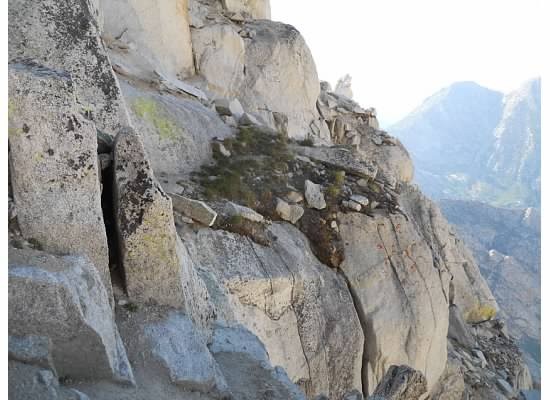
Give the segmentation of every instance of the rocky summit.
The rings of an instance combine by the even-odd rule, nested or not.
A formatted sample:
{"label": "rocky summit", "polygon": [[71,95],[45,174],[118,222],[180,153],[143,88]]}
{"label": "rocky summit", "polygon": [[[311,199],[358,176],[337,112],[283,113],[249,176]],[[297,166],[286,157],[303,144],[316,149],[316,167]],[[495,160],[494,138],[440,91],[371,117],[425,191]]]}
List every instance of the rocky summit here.
{"label": "rocky summit", "polygon": [[270,20],[269,0],[9,0],[9,181],[8,194],[9,238],[9,398],[54,400],[249,399],[411,400],[422,399],[518,399],[533,384],[512,332],[499,317],[499,305],[472,255],[438,208],[413,185],[414,166],[402,142],[379,128],[375,108],[363,108],[352,99],[349,76],[333,92],[327,83],[319,81],[315,64],[304,38],[294,27]]}

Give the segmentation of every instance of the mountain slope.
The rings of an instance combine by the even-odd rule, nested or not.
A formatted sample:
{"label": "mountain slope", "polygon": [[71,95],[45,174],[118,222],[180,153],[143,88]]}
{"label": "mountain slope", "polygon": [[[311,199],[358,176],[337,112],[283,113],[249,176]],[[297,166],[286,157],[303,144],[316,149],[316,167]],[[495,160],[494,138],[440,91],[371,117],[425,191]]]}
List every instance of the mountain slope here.
{"label": "mountain slope", "polygon": [[540,212],[534,208],[522,209],[511,209],[497,208],[478,202],[451,200],[440,200],[440,207],[447,219],[456,227],[458,232],[473,253],[480,267],[480,271],[487,281],[501,308],[501,314],[507,322],[511,334],[519,339],[520,345],[527,359],[532,374],[536,379],[540,379],[540,310],[541,283],[540,276],[541,270],[540,253],[541,249],[540,230]]}
{"label": "mountain slope", "polygon": [[425,192],[434,198],[454,198],[485,201],[498,206],[538,206],[540,202],[540,79],[534,79],[524,84],[520,89],[506,95],[482,87],[472,82],[458,82],[442,90],[429,98],[418,108],[390,129],[404,144],[411,154],[417,168],[416,179]]}

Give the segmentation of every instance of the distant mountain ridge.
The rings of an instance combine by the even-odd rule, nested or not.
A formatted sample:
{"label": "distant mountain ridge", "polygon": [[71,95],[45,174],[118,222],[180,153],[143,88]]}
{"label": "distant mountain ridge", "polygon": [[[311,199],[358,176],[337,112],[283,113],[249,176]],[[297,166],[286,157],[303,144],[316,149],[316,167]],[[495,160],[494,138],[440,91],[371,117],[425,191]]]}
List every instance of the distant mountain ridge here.
{"label": "distant mountain ridge", "polygon": [[540,206],[541,80],[537,78],[527,81],[519,89],[507,94],[485,88],[473,82],[459,82],[437,92],[410,114],[389,129],[395,135],[402,141],[411,154],[416,167],[416,180],[425,192],[435,199],[448,198],[483,201],[496,206],[517,207]]}

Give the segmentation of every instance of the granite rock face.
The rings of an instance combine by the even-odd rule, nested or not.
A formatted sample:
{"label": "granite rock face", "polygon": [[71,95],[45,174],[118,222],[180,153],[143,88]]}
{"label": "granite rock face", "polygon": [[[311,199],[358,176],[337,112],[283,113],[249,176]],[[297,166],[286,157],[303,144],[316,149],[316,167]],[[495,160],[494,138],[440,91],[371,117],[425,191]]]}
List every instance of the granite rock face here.
{"label": "granite rock face", "polygon": [[60,257],[37,251],[10,249],[9,258],[9,335],[21,337],[33,335],[48,338],[51,342],[51,358],[56,371],[62,376],[77,378],[95,378],[106,379],[118,382],[133,383],[134,379],[113,315],[106,290],[96,269],[85,258],[72,256]]}
{"label": "granite rock face", "polygon": [[363,345],[363,334],[344,279],[317,260],[312,254],[305,238],[297,229],[286,223],[274,223],[268,231],[277,238],[272,248],[260,246],[243,236],[205,229],[200,230],[196,233],[188,232],[182,237],[190,250],[191,257],[197,265],[201,265],[201,275],[206,283],[212,300],[216,305],[216,314],[223,319],[240,323],[256,334],[263,342],[273,364],[283,367],[292,381],[300,385],[309,398],[325,393],[334,398],[339,398],[352,389],[361,389],[361,368]]}
{"label": "granite rock face", "polygon": [[365,363],[363,370],[363,384],[370,394],[393,364],[405,364],[423,372],[430,388],[435,383],[445,368],[446,356],[446,341],[448,322],[448,307],[446,297],[448,290],[448,279],[442,279],[437,269],[433,265],[430,249],[412,224],[401,215],[377,216],[370,218],[358,212],[338,215],[340,233],[345,244],[345,259],[341,267],[350,285],[365,333],[366,346]]}
{"label": "granite rock face", "polygon": [[128,125],[128,116],[121,93],[107,54],[100,36],[97,20],[97,10],[90,1],[40,0],[16,0],[9,3],[9,60],[31,60],[48,68],[69,72],[75,84],[74,89],[79,107],[79,112],[96,124],[97,128],[114,137],[121,127]]}
{"label": "granite rock face", "polygon": [[65,73],[34,65],[24,64],[11,64],[9,70],[9,91],[10,101],[8,130],[9,134],[11,183],[19,227],[24,238],[35,241],[46,251],[64,254],[70,253],[87,255],[99,272],[105,287],[111,298],[111,284],[106,233],[101,206],[101,193],[98,167],[96,130],[94,124],[84,119],[79,113],[75,95],[75,82]]}

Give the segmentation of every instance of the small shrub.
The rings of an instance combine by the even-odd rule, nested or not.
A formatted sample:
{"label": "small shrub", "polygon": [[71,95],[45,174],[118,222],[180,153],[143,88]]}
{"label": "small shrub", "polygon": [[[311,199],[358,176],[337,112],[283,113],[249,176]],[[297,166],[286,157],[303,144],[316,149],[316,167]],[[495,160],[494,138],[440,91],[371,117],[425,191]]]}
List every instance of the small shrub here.
{"label": "small shrub", "polygon": [[299,145],[309,147],[313,147],[314,144],[312,139],[311,138],[307,138],[299,141],[298,142]]}

